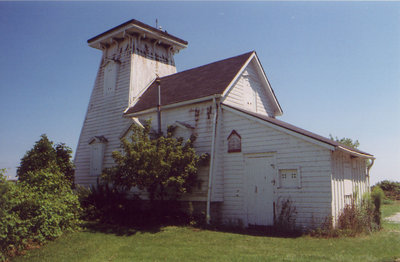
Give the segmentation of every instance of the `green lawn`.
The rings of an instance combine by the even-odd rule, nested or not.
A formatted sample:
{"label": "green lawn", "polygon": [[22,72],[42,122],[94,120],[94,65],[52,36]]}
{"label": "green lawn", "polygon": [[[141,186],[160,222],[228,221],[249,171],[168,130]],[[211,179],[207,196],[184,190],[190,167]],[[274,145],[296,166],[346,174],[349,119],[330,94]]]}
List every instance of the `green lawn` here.
{"label": "green lawn", "polygon": [[[110,230],[86,230],[81,232],[68,234],[54,241],[39,249],[28,251],[24,257],[16,257],[11,261],[54,261],[58,262],[65,261],[197,261],[394,261],[400,258],[400,225],[386,222],[382,231],[366,236],[355,238],[321,239],[304,236],[297,238],[287,238],[256,236],[196,229],[188,227],[179,227],[169,226],[154,230],[141,231],[129,230],[114,231]],[[400,211],[400,202],[384,206],[383,214],[389,215]]]}

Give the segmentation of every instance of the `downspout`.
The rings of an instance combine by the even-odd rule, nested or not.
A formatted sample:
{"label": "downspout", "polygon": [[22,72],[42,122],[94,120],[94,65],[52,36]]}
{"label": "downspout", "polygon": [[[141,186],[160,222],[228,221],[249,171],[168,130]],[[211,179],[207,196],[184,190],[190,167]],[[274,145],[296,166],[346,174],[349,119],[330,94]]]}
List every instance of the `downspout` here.
{"label": "downspout", "polygon": [[211,143],[210,162],[209,174],[208,187],[207,197],[206,216],[206,223],[210,225],[210,217],[211,219],[210,212],[210,206],[212,189],[213,171],[214,166],[215,150],[215,146],[216,128],[218,113],[217,105],[215,97],[213,99],[213,105],[214,109],[213,120],[212,139]]}
{"label": "downspout", "polygon": [[161,96],[160,83],[160,79],[157,74],[156,82],[158,91],[157,107],[157,111],[158,129],[158,133],[160,136],[161,132]]}
{"label": "downspout", "polygon": [[372,167],[374,163],[374,160],[376,159],[371,159],[371,163],[367,168],[368,183],[368,189],[370,192],[370,170]]}

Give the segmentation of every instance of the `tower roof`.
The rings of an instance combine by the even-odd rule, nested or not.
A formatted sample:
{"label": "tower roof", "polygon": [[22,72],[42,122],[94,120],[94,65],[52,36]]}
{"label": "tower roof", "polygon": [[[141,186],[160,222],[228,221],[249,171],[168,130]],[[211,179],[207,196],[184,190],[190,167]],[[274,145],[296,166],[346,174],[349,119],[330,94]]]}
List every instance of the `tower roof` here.
{"label": "tower roof", "polygon": [[178,50],[186,48],[188,44],[188,42],[172,35],[166,32],[146,24],[134,19],[132,19],[107,31],[87,40],[88,44],[92,47],[97,49],[101,49],[102,45],[106,45],[110,44],[114,40],[123,39],[126,35],[139,36],[146,38],[157,40],[160,44],[164,44],[169,46],[173,46],[175,50]]}

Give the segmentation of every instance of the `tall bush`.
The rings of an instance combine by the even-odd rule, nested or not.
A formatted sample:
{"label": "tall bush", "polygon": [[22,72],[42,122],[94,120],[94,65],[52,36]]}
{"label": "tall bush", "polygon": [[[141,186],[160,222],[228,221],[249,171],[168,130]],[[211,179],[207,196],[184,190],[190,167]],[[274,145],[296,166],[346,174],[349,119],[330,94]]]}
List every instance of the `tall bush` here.
{"label": "tall bush", "polygon": [[4,260],[7,254],[11,255],[22,249],[31,242],[43,243],[47,240],[53,239],[59,236],[64,232],[74,230],[78,228],[80,223],[79,217],[81,209],[77,196],[73,193],[69,181],[65,180],[64,175],[60,172],[55,172],[48,170],[28,171],[25,180],[14,183],[8,182],[2,174],[0,176],[0,248],[1,254],[0,258]]}
{"label": "tall bush", "polygon": [[382,189],[378,186],[375,186],[371,193],[371,198],[373,202],[374,206],[374,210],[373,215],[375,224],[380,228],[381,226],[381,206],[385,197],[385,195]]}
{"label": "tall bush", "polygon": [[197,184],[197,167],[202,157],[206,158],[205,154],[201,157],[196,154],[193,145],[195,138],[193,135],[189,140],[185,141],[181,138],[173,138],[173,128],[169,128],[166,136],[159,134],[153,137],[150,133],[150,122],[146,122],[143,128],[135,125],[132,129],[132,135],[127,139],[123,139],[121,144],[122,152],[114,151],[112,155],[116,165],[112,168],[106,169],[102,177],[107,182],[111,183],[116,187],[120,187],[128,190],[134,187],[147,191],[151,200],[172,200],[180,198],[184,194],[191,191],[193,187]]}

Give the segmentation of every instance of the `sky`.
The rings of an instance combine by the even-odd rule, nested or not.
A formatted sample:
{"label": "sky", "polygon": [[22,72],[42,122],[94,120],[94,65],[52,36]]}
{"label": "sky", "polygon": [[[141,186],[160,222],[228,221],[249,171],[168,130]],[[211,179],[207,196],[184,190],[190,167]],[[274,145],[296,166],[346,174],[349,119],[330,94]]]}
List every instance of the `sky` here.
{"label": "sky", "polygon": [[400,182],[400,2],[162,2],[0,2],[0,139],[0,168],[8,168],[7,175],[14,176],[21,158],[44,133],[53,141],[65,143],[75,151],[101,57],[101,51],[88,47],[86,40],[131,19],[135,19],[155,27],[155,19],[169,33],[189,42],[188,48],[175,55],[176,68],[181,71],[255,50],[261,62],[284,113],[279,119],[323,136],[347,137],[359,140],[360,149],[374,155],[377,159],[371,170],[371,184],[387,179]]}

